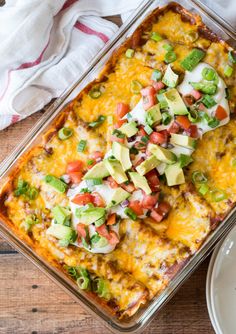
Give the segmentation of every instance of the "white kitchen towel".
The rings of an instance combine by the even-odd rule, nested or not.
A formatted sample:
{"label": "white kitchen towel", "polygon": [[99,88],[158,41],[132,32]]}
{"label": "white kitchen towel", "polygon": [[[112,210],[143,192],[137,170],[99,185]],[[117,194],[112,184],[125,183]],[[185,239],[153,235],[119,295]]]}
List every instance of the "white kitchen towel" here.
{"label": "white kitchen towel", "polygon": [[0,130],[24,118],[45,106],[51,99],[58,96],[81,75],[93,58],[118,29],[116,25],[109,21],[102,18],[104,16],[123,14],[136,8],[143,0],[53,0],[7,0],[5,5],[0,8],[0,124]]}

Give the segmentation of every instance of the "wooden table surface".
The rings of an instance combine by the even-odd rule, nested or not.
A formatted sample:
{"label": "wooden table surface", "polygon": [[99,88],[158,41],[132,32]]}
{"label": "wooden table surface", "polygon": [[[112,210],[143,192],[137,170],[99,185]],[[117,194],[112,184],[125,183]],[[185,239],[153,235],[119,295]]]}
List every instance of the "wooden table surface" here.
{"label": "wooden table surface", "polygon": [[[32,264],[20,254],[10,247],[4,240],[0,238],[0,334],[74,334],[78,333],[83,334],[105,334],[110,332],[103,324],[91,316],[69,296],[65,293],[42,273]],[[149,326],[144,330],[143,334],[214,334],[209,318],[206,304],[205,289],[206,276],[209,260],[208,258],[196,271],[180,289],[173,299],[159,312]],[[40,112],[0,132],[0,141],[1,145],[0,156],[0,162],[6,157],[41,116],[43,112]],[[119,18],[113,17],[112,21],[119,23]]]}

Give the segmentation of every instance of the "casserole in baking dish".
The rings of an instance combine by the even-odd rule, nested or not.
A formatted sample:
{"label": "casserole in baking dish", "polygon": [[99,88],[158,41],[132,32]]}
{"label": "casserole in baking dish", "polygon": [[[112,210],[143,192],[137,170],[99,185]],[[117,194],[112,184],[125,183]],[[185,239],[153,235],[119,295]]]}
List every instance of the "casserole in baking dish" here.
{"label": "casserole in baking dish", "polygon": [[34,147],[21,158],[1,190],[1,207],[0,218],[38,253],[77,281],[79,287],[95,298],[107,309],[119,318],[130,317],[144,304],[163,291],[170,281],[199,248],[209,234],[224,218],[234,205],[236,194],[234,181],[236,177],[235,144],[235,121],[230,113],[235,112],[235,54],[231,48],[205,27],[198,16],[194,16],[177,4],[172,4],[154,11],[124,44],[113,55],[96,81],[89,84],[69,106],[63,111],[44,135],[40,144]]}

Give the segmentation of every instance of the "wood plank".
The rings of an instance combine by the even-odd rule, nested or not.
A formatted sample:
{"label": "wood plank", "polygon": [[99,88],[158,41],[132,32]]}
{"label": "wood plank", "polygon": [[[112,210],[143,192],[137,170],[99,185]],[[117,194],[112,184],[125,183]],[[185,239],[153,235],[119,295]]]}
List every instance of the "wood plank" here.
{"label": "wood plank", "polygon": [[[72,334],[78,333],[87,334],[100,334],[109,332],[105,326],[99,321],[93,318],[68,296],[50,280],[28,261],[19,254],[15,255],[0,255],[0,333],[9,334],[15,333],[20,334],[30,333],[39,334],[63,333]],[[142,333],[147,334],[178,334],[197,334],[214,333],[209,320],[205,300],[205,280],[208,263],[207,259],[184,285],[177,294],[156,316],[151,325]]]}

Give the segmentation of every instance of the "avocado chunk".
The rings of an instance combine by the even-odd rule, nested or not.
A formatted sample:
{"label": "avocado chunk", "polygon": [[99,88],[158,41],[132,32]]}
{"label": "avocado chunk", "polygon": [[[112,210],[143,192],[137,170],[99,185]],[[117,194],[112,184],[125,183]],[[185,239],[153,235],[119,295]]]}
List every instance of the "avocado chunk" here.
{"label": "avocado chunk", "polygon": [[83,179],[89,179],[104,178],[110,175],[110,174],[105,165],[104,161],[101,161],[95,165],[84,175]]}
{"label": "avocado chunk", "polygon": [[149,144],[148,147],[149,152],[150,152],[157,157],[156,158],[162,162],[164,162],[168,164],[172,164],[177,161],[177,157],[173,152],[169,151],[169,150],[157,145],[153,144]]}
{"label": "avocado chunk", "polygon": [[122,167],[122,166],[118,160],[109,158],[104,160],[105,164],[106,167],[110,174],[115,180],[118,184],[128,181],[127,175],[125,173]]}
{"label": "avocado chunk", "polygon": [[145,115],[145,121],[149,126],[153,126],[155,124],[160,123],[160,122],[162,119],[162,113],[161,115],[159,104],[157,104],[155,105],[149,109],[147,111]]}
{"label": "avocado chunk", "polygon": [[133,121],[130,122],[125,124],[123,124],[118,130],[120,131],[128,137],[132,137],[133,136],[138,132],[137,123]]}
{"label": "avocado chunk", "polygon": [[149,157],[139,165],[136,168],[137,172],[141,175],[144,175],[150,171],[158,166],[161,162],[157,159],[155,155],[152,155]]}
{"label": "avocado chunk", "polygon": [[60,240],[64,240],[69,242],[73,237],[74,232],[72,228],[64,225],[59,224],[55,224],[53,225],[52,225],[48,228],[46,233],[49,235],[53,236],[58,239]]}
{"label": "avocado chunk", "polygon": [[171,136],[170,143],[172,144],[181,146],[192,149],[195,149],[197,144],[197,140],[194,139],[186,135],[176,134],[171,134]]}
{"label": "avocado chunk", "polygon": [[66,224],[70,222],[71,215],[71,211],[68,209],[64,207],[57,205],[52,210],[53,217],[59,225],[60,224]]}
{"label": "avocado chunk", "polygon": [[178,80],[178,75],[173,72],[170,63],[167,67],[167,68],[163,77],[162,82],[167,86],[171,88],[172,88],[176,87]]}
{"label": "avocado chunk", "polygon": [[130,172],[129,174],[131,179],[135,186],[136,187],[142,189],[148,196],[152,192],[148,184],[147,179],[143,176],[136,172]]}
{"label": "avocado chunk", "polygon": [[119,187],[120,188],[116,188],[114,193],[113,194],[110,202],[107,206],[107,208],[109,208],[113,206],[115,206],[127,199],[130,195],[130,193],[129,193],[123,189]]}
{"label": "avocado chunk", "polygon": [[104,217],[106,212],[104,208],[99,207],[95,207],[91,205],[87,205],[87,206],[79,208],[76,209],[76,216],[79,218],[80,222],[85,224],[88,225],[93,223]]}
{"label": "avocado chunk", "polygon": [[163,94],[166,99],[168,106],[169,107],[172,114],[179,115],[184,115],[188,114],[188,112],[187,108],[182,99],[178,91],[174,88],[173,88],[164,93]]}
{"label": "avocado chunk", "polygon": [[180,185],[181,184],[185,183],[185,179],[184,174],[182,168],[180,168],[178,162],[177,164],[169,165],[167,166],[165,170],[165,174],[167,181],[168,186]]}
{"label": "avocado chunk", "polygon": [[129,148],[124,145],[121,144],[117,142],[113,142],[112,147],[112,153],[115,158],[120,162],[124,171],[125,171],[131,168],[132,166],[132,164],[130,160],[129,149]]}

